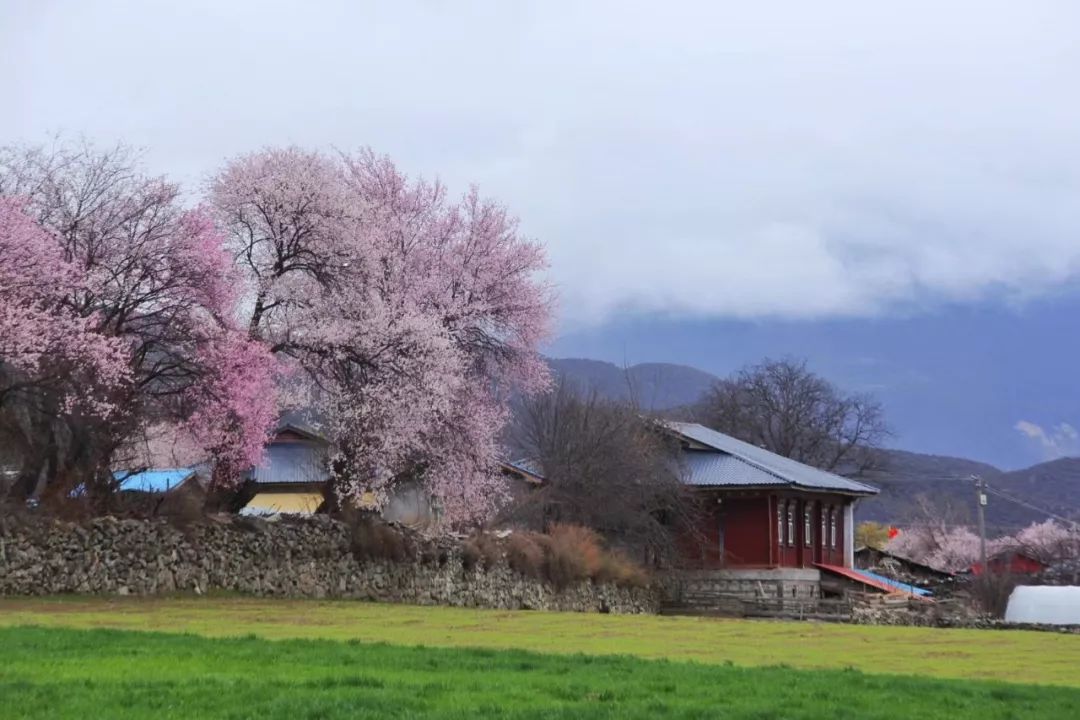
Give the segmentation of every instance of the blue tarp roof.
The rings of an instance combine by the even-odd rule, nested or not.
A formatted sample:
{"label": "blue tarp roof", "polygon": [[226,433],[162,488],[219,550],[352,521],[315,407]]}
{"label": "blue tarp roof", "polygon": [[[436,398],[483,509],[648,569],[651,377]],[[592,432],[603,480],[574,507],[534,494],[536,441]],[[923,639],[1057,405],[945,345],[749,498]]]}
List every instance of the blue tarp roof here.
{"label": "blue tarp roof", "polygon": [[160,468],[137,472],[123,471],[114,471],[114,478],[121,482],[121,490],[131,490],[147,492],[165,492],[178,486],[190,477],[195,474],[195,470],[191,468]]}
{"label": "blue tarp roof", "polygon": [[932,592],[926,589],[902,582],[862,569],[854,569],[855,572],[902,591],[922,597],[932,596]]}

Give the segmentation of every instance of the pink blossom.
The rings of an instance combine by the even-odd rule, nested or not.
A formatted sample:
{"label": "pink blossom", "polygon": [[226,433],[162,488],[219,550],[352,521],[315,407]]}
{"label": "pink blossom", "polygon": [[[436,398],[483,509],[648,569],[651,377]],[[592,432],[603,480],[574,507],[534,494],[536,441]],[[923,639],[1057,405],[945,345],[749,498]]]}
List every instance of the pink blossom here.
{"label": "pink blossom", "polygon": [[214,480],[220,484],[236,484],[247,468],[261,463],[265,444],[277,418],[276,390],[275,385],[276,361],[264,345],[247,337],[246,333],[230,330],[206,339],[200,351],[203,364],[202,381],[187,388],[186,397],[195,409],[184,425],[197,445],[205,449],[214,463]]}
{"label": "pink blossom", "polygon": [[[42,423],[51,429],[54,418],[79,433],[90,452],[62,460],[83,474],[108,476],[109,466],[126,458],[118,453],[158,425],[181,428],[221,470],[214,477],[235,480],[239,467],[258,458],[276,415],[275,364],[267,348],[248,338],[247,327],[237,324],[244,297],[232,257],[206,208],[183,209],[175,185],[140,174],[130,151],[120,148],[102,152],[86,146],[48,152],[36,150],[0,152],[0,193],[22,199],[5,198],[1,207],[0,292],[12,302],[4,303],[0,370],[5,381],[14,376],[17,388],[31,383],[40,390],[34,411],[44,413]],[[48,432],[27,433],[31,455],[48,452]],[[89,408],[108,421],[95,423],[83,416]],[[62,388],[47,385],[59,377],[71,378]],[[40,404],[49,400],[63,415]]]}
{"label": "pink blossom", "polygon": [[518,235],[516,222],[499,204],[482,199],[475,188],[455,203],[440,184],[409,180],[386,158],[367,152],[331,158],[294,149],[264,151],[237,159],[211,184],[211,198],[240,269],[245,273],[252,336],[266,340],[276,353],[301,367],[338,451],[332,462],[336,492],[345,501],[370,493],[384,500],[400,479],[420,478],[449,522],[462,522],[487,515],[502,491],[496,439],[506,420],[506,401],[511,390],[534,391],[545,387],[548,372],[536,349],[548,331],[552,291],[537,276],[546,266],[541,246]]}
{"label": "pink blossom", "polygon": [[111,394],[129,380],[123,342],[96,332],[95,316],[80,316],[65,303],[66,298],[81,287],[84,278],[79,267],[65,260],[55,240],[25,212],[26,202],[9,198],[0,198],[0,298],[0,404],[14,402],[18,393],[51,392],[66,409],[105,415],[112,411]]}

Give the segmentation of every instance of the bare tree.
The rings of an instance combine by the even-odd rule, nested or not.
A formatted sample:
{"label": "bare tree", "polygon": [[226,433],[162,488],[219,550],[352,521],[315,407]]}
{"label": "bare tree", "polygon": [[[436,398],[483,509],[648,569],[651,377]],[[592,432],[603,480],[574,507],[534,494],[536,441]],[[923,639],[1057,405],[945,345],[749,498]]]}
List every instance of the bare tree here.
{"label": "bare tree", "polygon": [[673,555],[677,530],[691,527],[698,501],[682,480],[677,446],[652,420],[642,415],[633,405],[603,399],[595,392],[581,393],[563,379],[550,393],[523,401],[515,425],[515,443],[541,466],[545,483],[524,497],[510,510],[511,518],[542,530],[555,523],[570,523],[591,527],[615,545],[637,553],[648,563],[661,562]]}
{"label": "bare tree", "polygon": [[967,514],[963,508],[954,507],[951,503],[937,500],[921,493],[916,496],[898,535],[889,541],[886,549],[903,557],[943,570],[953,572],[967,569],[977,560],[979,553],[979,538],[971,529]]}
{"label": "bare tree", "polygon": [[878,448],[888,433],[880,403],[867,394],[847,394],[808,369],[805,361],[788,359],[766,361],[744,368],[729,378],[717,382],[694,413],[701,422],[720,431],[808,465],[849,475],[857,475],[876,466],[879,460]]}

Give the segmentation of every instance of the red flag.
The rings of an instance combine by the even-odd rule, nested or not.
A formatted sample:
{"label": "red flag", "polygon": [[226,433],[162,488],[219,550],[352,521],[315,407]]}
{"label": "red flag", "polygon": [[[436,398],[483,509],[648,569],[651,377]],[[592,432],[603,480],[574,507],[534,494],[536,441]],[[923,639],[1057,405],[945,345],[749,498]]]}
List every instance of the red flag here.
{"label": "red flag", "polygon": [[895,538],[900,534],[900,530],[898,528],[890,526],[888,530],[888,538],[891,540]]}

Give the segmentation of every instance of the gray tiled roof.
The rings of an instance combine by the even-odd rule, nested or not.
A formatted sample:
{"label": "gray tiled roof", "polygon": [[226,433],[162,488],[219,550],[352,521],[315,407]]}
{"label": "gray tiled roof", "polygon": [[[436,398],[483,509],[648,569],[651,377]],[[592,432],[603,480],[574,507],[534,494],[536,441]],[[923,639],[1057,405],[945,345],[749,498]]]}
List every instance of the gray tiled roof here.
{"label": "gray tiled roof", "polygon": [[687,449],[683,454],[688,484],[706,486],[754,486],[773,485],[865,495],[878,494],[877,488],[800,463],[694,423],[666,422],[667,427],[684,438],[709,448],[704,450]]}
{"label": "gray tiled roof", "polygon": [[502,461],[504,465],[508,466],[523,473],[534,476],[541,480],[545,479],[540,465],[536,460],[528,458],[519,458],[521,459],[507,460]]}
{"label": "gray tiled roof", "polygon": [[253,469],[253,479],[260,484],[297,483],[315,483],[327,481],[329,474],[326,469],[325,458],[326,448],[318,443],[300,442],[273,443],[267,447],[264,462]]}
{"label": "gray tiled roof", "polygon": [[291,428],[315,437],[322,438],[323,434],[322,428],[324,421],[323,415],[313,408],[298,408],[283,412],[279,419],[277,427],[278,431]]}

